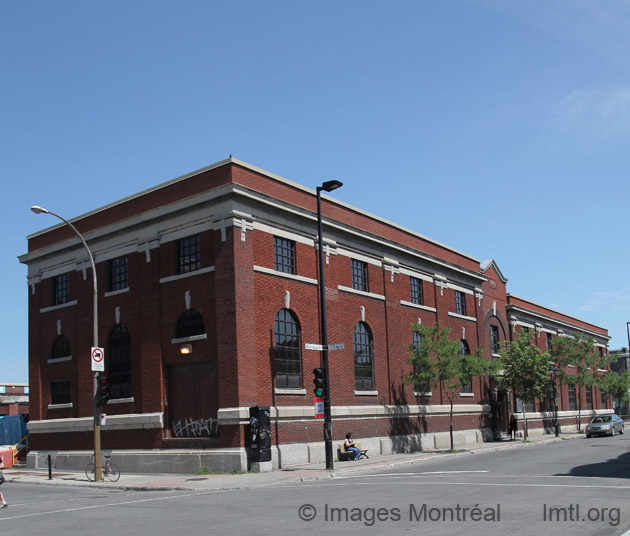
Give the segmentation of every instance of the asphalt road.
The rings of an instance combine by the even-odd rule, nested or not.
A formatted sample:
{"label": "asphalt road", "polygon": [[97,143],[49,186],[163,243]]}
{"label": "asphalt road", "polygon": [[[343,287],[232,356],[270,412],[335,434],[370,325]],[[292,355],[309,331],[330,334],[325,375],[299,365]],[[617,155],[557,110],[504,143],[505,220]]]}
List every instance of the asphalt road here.
{"label": "asphalt road", "polygon": [[133,536],[207,534],[258,535],[309,533],[320,535],[337,534],[471,534],[620,535],[630,532],[630,433],[612,438],[581,439],[500,451],[446,457],[382,472],[270,487],[224,491],[190,492],[133,492],[23,484],[5,485],[2,490],[11,506],[0,511],[0,534],[15,536],[38,534],[73,536],[88,534],[96,536],[129,535]]}

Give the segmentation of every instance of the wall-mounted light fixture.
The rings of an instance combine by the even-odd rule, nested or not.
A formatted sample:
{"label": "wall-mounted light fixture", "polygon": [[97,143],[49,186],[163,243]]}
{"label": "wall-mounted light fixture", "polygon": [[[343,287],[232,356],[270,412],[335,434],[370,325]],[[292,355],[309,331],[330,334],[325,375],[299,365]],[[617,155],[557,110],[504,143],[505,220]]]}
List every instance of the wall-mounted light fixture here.
{"label": "wall-mounted light fixture", "polygon": [[180,354],[184,355],[188,355],[192,354],[192,345],[190,344],[184,344],[180,346]]}

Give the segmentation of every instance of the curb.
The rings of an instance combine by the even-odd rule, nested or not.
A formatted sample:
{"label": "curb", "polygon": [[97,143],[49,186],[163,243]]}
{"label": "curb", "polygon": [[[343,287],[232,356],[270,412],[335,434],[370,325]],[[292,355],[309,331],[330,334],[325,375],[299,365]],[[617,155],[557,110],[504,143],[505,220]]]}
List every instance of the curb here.
{"label": "curb", "polygon": [[[162,485],[152,486],[144,484],[104,483],[85,482],[77,480],[50,480],[46,477],[41,479],[23,480],[16,478],[7,478],[7,483],[80,487],[95,489],[125,491],[184,491],[209,492],[270,487],[295,483],[300,483],[316,481],[334,478],[343,478],[349,475],[373,472],[401,466],[427,463],[432,460],[455,456],[475,455],[511,449],[530,447],[549,444],[561,441],[583,438],[583,434],[573,434],[568,436],[552,437],[526,443],[522,441],[497,443],[497,445],[453,452],[422,452],[405,459],[390,461],[378,461],[373,464],[368,464],[342,468],[329,471],[325,469],[317,470],[308,475],[279,477],[269,482],[248,482],[244,480],[233,485],[227,485],[220,483],[206,487],[194,487],[182,485]],[[145,476],[150,479],[150,474]]]}

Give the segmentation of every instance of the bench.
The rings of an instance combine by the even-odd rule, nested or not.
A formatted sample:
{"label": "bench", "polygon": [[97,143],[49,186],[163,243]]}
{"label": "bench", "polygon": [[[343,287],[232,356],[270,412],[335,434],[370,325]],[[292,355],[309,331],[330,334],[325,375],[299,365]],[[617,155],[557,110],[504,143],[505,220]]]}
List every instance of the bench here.
{"label": "bench", "polygon": [[[341,461],[347,460],[346,461],[354,459],[354,452],[346,450],[345,446],[345,442],[339,443],[338,454],[338,459]],[[369,456],[367,454],[367,449],[362,449],[357,445],[360,450],[360,454],[358,460],[364,457],[369,459]]]}

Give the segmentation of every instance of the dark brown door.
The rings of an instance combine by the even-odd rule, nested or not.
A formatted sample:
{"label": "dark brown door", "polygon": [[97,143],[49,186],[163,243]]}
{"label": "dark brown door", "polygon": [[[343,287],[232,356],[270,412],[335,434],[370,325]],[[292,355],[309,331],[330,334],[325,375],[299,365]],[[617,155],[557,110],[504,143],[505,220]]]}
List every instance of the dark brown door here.
{"label": "dark brown door", "polygon": [[219,426],[217,418],[218,406],[218,383],[216,361],[202,361],[167,367],[168,395],[168,427],[172,438],[219,437]]}

